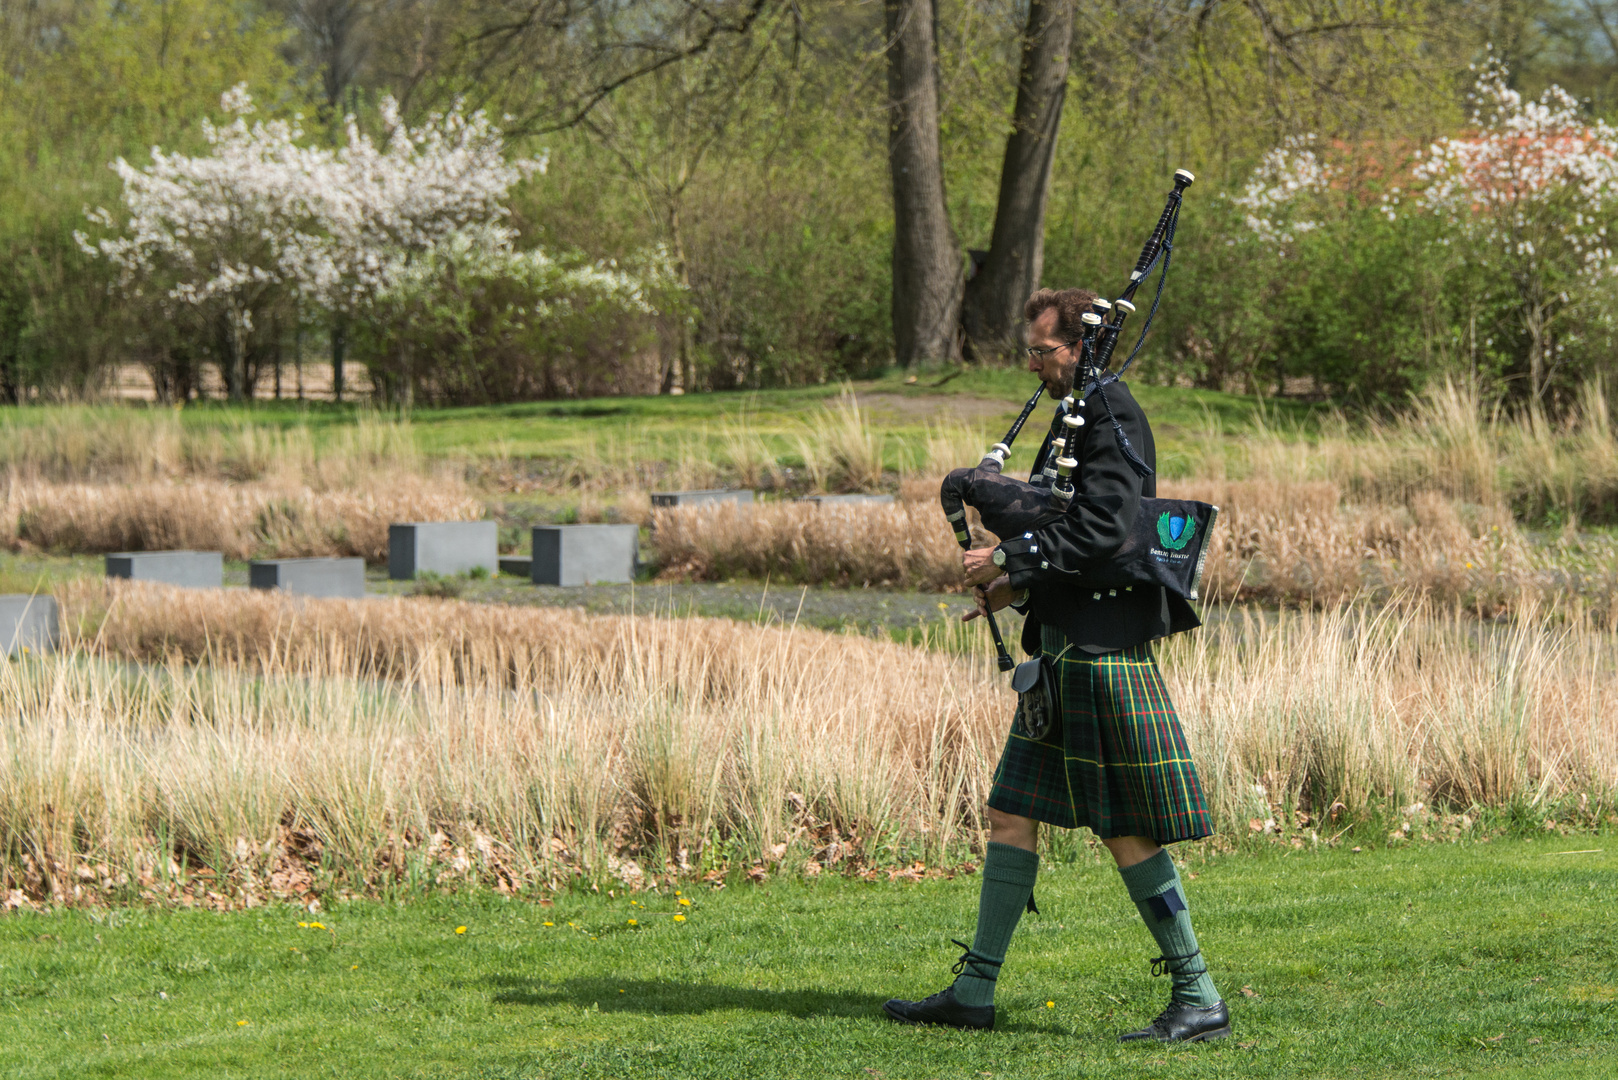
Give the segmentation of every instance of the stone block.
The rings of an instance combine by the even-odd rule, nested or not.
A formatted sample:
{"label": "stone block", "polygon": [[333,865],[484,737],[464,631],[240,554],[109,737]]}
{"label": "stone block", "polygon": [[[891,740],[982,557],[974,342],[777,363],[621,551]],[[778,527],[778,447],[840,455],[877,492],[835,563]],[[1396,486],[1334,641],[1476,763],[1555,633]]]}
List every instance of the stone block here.
{"label": "stone block", "polygon": [[508,575],[526,578],[531,578],[532,559],[528,557],[501,556],[499,560],[499,572],[503,575]]}
{"label": "stone block", "polygon": [[693,506],[727,502],[743,504],[751,504],[754,500],[754,492],[750,490],[732,490],[713,489],[692,491],[652,493],[650,499],[653,508]]}
{"label": "stone block", "polygon": [[893,494],[840,494],[836,495],[813,495],[803,497],[800,501],[814,503],[818,505],[876,505],[891,504],[895,501]]}
{"label": "stone block", "polygon": [[107,577],[156,582],[194,588],[221,588],[223,583],[222,553],[199,551],[116,552],[105,556],[105,573]]}
{"label": "stone block", "polygon": [[389,577],[394,580],[411,580],[421,571],[444,575],[461,574],[480,567],[492,575],[498,570],[498,526],[492,520],[393,524],[389,528]]}
{"label": "stone block", "polygon": [[570,586],[598,583],[627,583],[633,581],[638,554],[638,527],[630,524],[580,524],[536,527],[532,530],[531,580],[536,584]]}
{"label": "stone block", "polygon": [[277,589],[285,592],[312,597],[363,597],[365,592],[364,559],[357,557],[258,560],[249,565],[249,586],[258,589]]}
{"label": "stone block", "polygon": [[31,654],[54,652],[59,641],[59,613],[56,599],[48,595],[10,594],[0,596],[0,645],[4,645],[6,656],[17,656],[27,649]]}

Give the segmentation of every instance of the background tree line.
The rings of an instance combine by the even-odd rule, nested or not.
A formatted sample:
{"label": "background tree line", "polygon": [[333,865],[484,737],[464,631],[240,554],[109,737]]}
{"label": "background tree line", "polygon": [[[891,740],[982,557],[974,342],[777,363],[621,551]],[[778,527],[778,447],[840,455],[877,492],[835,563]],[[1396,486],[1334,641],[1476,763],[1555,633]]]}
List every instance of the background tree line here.
{"label": "background tree line", "polygon": [[[1541,363],[1502,277],[1458,261],[1433,230],[1380,209],[1414,149],[1471,127],[1472,64],[1499,57],[1512,86],[1532,95],[1554,82],[1568,88],[1592,123],[1618,106],[1618,3],[1590,0],[820,0],[484,0],[453,4],[425,0],[37,0],[0,6],[0,393],[9,399],[94,392],[118,362],[144,362],[167,397],[194,395],[204,367],[231,364],[231,342],[218,326],[177,324],[150,296],[113,288],[113,270],[74,243],[88,207],[119,205],[118,157],[142,166],[154,146],[197,153],[225,88],[246,82],[264,117],[301,117],[306,142],[340,147],[345,114],[375,133],[384,96],[413,124],[460,101],[495,118],[513,155],[548,154],[549,169],[511,189],[508,220],[518,243],[593,267],[659,253],[671,283],[655,314],[581,302],[539,331],[496,316],[523,300],[508,282],[443,273],[407,321],[328,310],[288,290],[253,323],[233,392],[264,385],[292,355],[346,354],[372,368],[374,384],[401,400],[477,401],[526,396],[785,385],[872,373],[891,364],[1003,363],[1013,345],[1019,301],[1035,283],[1118,289],[1177,166],[1199,174],[1182,220],[1171,295],[1135,377],[1268,392],[1306,389],[1364,403],[1395,400],[1433,375],[1464,372],[1545,401],[1612,364],[1603,284],[1595,281],[1557,330],[1558,361]],[[1258,244],[1241,201],[1272,149],[1309,135],[1344,175],[1303,243]]]}

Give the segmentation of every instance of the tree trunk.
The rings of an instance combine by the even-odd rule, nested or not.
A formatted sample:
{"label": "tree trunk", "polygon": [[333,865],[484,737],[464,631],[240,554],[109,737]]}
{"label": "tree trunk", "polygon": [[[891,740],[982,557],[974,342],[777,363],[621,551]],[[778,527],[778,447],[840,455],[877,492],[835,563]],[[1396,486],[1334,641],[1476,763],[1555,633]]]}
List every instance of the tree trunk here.
{"label": "tree trunk", "polygon": [[228,401],[236,402],[246,400],[246,354],[247,344],[243,313],[233,304],[229,309],[226,319],[227,370],[225,376]]}
{"label": "tree trunk", "polygon": [[332,361],[332,381],[334,401],[340,403],[343,399],[343,369],[346,350],[346,317],[339,314],[334,316],[330,329],[330,349]]}
{"label": "tree trunk", "polygon": [[1528,297],[1523,310],[1524,325],[1529,337],[1529,372],[1531,401],[1537,404],[1541,401],[1548,382],[1545,359],[1545,314],[1546,306],[1542,298],[1543,290],[1535,285],[1526,290]]}
{"label": "tree trunk", "polygon": [[1007,139],[990,250],[980,270],[966,284],[962,321],[968,348],[974,358],[988,360],[1013,355],[1020,346],[1021,311],[1028,295],[1039,286],[1043,261],[1043,236],[1051,167],[1063,109],[1075,15],[1075,0],[1031,0],[1023,44],[1012,132]]}
{"label": "tree trunk", "polygon": [[[693,386],[692,355],[693,346],[691,320],[688,316],[682,316],[679,321],[676,354],[669,361],[660,380],[659,394],[681,395]],[[679,201],[677,197],[670,200],[666,214],[667,230],[673,250],[673,264],[676,281],[685,291],[685,295],[690,296],[690,283],[689,268],[683,244],[683,233]]]}
{"label": "tree trunk", "polygon": [[892,315],[897,362],[907,367],[918,362],[958,360],[958,329],[963,288],[961,257],[946,211],[939,125],[939,95],[934,0],[884,0],[888,44],[889,154],[893,191],[895,230],[892,264]]}

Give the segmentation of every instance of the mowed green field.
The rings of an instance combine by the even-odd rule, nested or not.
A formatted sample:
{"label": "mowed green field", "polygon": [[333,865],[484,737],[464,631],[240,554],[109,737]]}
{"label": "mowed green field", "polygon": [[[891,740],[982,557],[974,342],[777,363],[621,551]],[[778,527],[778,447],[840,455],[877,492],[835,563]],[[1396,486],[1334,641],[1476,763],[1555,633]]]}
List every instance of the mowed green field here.
{"label": "mowed green field", "polygon": [[[890,468],[898,469],[909,459],[904,443],[925,438],[929,431],[965,431],[991,442],[1000,438],[1038,382],[1026,370],[973,368],[955,372],[922,372],[914,380],[897,369],[881,379],[795,388],[669,396],[621,397],[460,408],[417,408],[408,417],[416,448],[428,456],[569,460],[629,454],[652,460],[676,460],[694,453],[724,461],[728,434],[744,430],[761,436],[786,463],[794,463],[797,436],[826,426],[826,408],[851,388],[872,431],[892,437],[883,452]],[[1167,468],[1181,445],[1220,433],[1241,433],[1261,424],[1308,434],[1324,412],[1321,407],[1211,391],[1159,387],[1131,382],[1131,387],[1150,413]],[[306,428],[317,446],[376,413],[368,407],[282,400],[239,406],[211,401],[174,411],[187,432],[232,431],[245,425],[273,429]],[[164,407],[125,404],[98,406],[41,406],[7,411],[3,419],[9,428],[67,424],[89,428],[114,424],[132,411],[168,409]],[[1018,447],[1030,459],[1033,447]]]}
{"label": "mowed green field", "polygon": [[852,1080],[961,1077],[1618,1077],[1618,947],[1611,905],[1618,878],[1618,843],[1606,835],[1497,840],[1487,844],[1246,854],[1193,863],[1187,891],[1214,974],[1233,1009],[1235,1036],[1219,1044],[1173,1048],[1116,1045],[1114,1033],[1151,1018],[1168,992],[1147,974],[1153,946],[1109,865],[1087,860],[1044,870],[1037,891],[1043,914],[1024,918],[1001,982],[1001,1030],[981,1034],[899,1027],[879,1014],[886,996],[920,996],[942,987],[955,952],[947,939],[971,935],[978,885],[973,875],[911,884],[824,878],[686,889],[687,908],[669,893],[559,895],[551,908],[492,895],[334,904],[316,915],[285,906],[231,914],[156,909],[13,914],[0,920],[0,1075],[7,1077],[846,1077]]}

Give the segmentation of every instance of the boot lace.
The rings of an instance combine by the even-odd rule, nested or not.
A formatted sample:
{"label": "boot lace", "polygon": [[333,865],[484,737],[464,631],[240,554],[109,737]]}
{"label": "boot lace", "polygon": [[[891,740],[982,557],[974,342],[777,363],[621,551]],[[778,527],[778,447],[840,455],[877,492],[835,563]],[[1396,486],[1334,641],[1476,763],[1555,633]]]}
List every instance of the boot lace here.
{"label": "boot lace", "polygon": [[992,982],[997,981],[998,972],[1001,962],[992,960],[974,951],[971,947],[954,938],[951,942],[964,950],[962,955],[952,967],[951,972],[959,978],[962,974],[969,974],[973,977]]}

